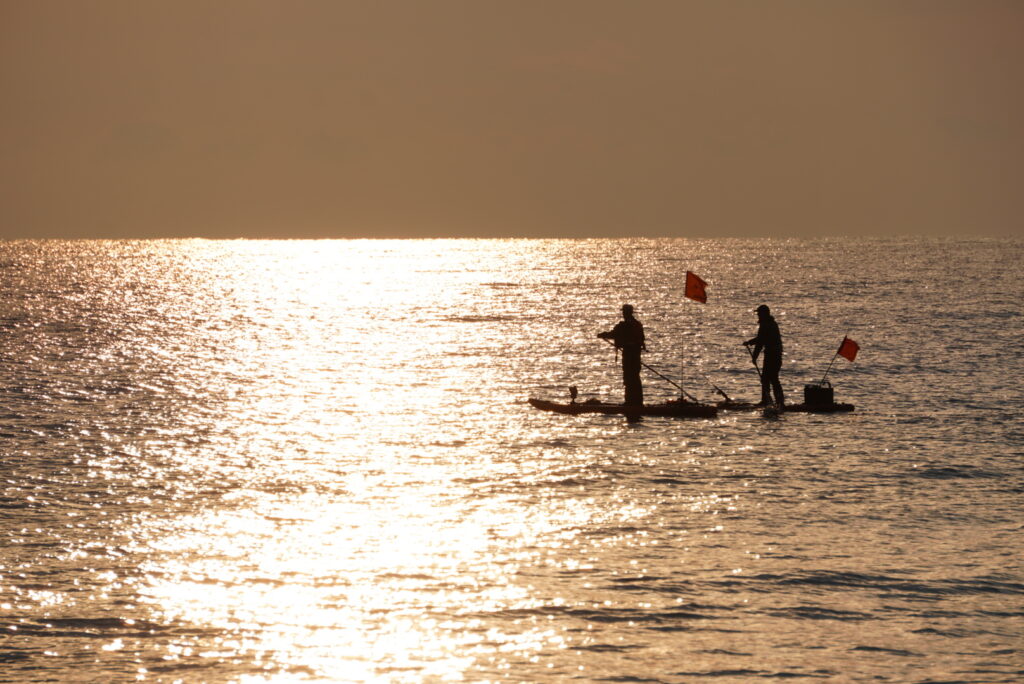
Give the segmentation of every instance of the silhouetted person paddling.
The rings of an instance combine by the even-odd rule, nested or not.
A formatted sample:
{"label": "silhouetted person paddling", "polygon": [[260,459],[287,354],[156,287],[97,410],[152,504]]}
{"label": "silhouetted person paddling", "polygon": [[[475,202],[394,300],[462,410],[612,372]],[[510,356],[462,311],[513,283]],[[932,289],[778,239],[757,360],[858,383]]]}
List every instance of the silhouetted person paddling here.
{"label": "silhouetted person paddling", "polygon": [[623,319],[610,331],[598,333],[598,337],[607,340],[611,340],[616,348],[622,352],[622,360],[623,380],[625,388],[625,405],[632,405],[639,406],[643,405],[643,389],[640,375],[642,366],[641,359],[641,352],[646,351],[644,330],[641,322],[634,317],[634,310],[632,305],[626,304],[622,306]]}
{"label": "silhouetted person paddling", "polygon": [[783,346],[779,327],[767,305],[759,305],[756,310],[759,321],[757,336],[743,343],[747,346],[755,345],[751,355],[755,363],[759,354],[764,350],[764,359],[761,371],[761,405],[767,405],[771,403],[771,394],[773,390],[777,406],[784,406],[784,395],[779,378],[779,374],[782,364]]}

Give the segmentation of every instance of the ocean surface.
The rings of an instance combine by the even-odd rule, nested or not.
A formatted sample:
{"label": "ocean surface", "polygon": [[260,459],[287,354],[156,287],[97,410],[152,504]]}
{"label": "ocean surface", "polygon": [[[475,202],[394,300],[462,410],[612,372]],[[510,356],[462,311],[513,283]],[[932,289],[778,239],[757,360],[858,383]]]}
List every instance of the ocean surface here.
{"label": "ocean surface", "polygon": [[[34,241],[0,243],[0,682],[420,682],[463,681],[758,682],[763,681],[1024,682],[1024,244],[1020,241],[893,238],[868,240]],[[620,399],[623,387],[614,352],[595,333],[612,328],[625,301],[634,304],[649,338],[645,362],[705,401],[718,401],[712,382],[735,399],[757,399],[757,375],[741,343],[756,332],[755,306],[770,304],[785,338],[783,382],[791,401],[801,401],[803,385],[821,378],[846,334],[860,344],[857,361],[836,360],[829,375],[838,401],[856,404],[854,413],[825,415],[724,412],[712,420],[570,416],[535,411],[527,398],[566,399],[571,384],[586,398]],[[709,282],[706,306],[682,296],[687,269]],[[644,376],[648,401],[674,398],[679,391],[650,372]]]}

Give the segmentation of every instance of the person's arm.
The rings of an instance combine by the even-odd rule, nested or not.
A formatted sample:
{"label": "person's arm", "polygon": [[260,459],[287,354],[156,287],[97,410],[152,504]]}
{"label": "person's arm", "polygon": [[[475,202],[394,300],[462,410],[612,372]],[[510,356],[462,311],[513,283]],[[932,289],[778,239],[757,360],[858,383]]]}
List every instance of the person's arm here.
{"label": "person's arm", "polygon": [[611,340],[615,343],[616,347],[620,347],[619,340],[621,339],[622,327],[623,323],[620,322],[610,331],[599,333],[598,337]]}
{"label": "person's arm", "polygon": [[756,360],[760,354],[764,345],[764,334],[763,325],[759,325],[758,334],[753,338],[744,342],[745,346],[755,345],[751,356]]}

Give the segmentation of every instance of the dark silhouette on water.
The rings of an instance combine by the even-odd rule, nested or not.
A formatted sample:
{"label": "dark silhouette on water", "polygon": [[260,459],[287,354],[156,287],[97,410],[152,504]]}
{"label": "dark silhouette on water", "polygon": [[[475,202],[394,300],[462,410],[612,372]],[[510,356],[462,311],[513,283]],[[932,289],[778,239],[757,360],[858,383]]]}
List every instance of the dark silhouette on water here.
{"label": "dark silhouette on water", "polygon": [[747,347],[754,345],[751,356],[755,363],[759,354],[764,350],[764,359],[763,366],[760,371],[761,385],[761,405],[767,405],[771,403],[771,395],[774,390],[776,404],[780,407],[784,406],[784,395],[779,376],[782,363],[783,347],[779,326],[771,314],[768,306],[762,304],[755,309],[759,320],[759,328],[756,336],[744,342]]}
{"label": "dark silhouette on water", "polygon": [[[598,333],[598,337],[607,341],[622,352],[622,364],[625,398],[623,404],[606,403],[596,399],[577,402],[579,392],[575,386],[569,386],[570,403],[562,403],[529,397],[528,403],[537,409],[570,415],[591,414],[624,415],[630,423],[640,422],[643,416],[674,418],[713,418],[717,413],[718,407],[700,403],[690,395],[677,383],[641,361],[641,355],[646,349],[643,324],[635,318],[633,306],[627,304],[622,306],[622,319],[612,330]],[[680,390],[682,395],[679,399],[653,404],[644,404],[642,383],[640,374],[643,367]]]}
{"label": "dark silhouette on water", "polygon": [[616,348],[622,352],[622,365],[625,394],[624,404],[628,406],[643,406],[643,388],[641,378],[641,352],[646,351],[644,330],[641,322],[635,318],[633,305],[625,304],[621,307],[623,319],[610,331],[598,333],[598,337],[602,339],[611,340]]}

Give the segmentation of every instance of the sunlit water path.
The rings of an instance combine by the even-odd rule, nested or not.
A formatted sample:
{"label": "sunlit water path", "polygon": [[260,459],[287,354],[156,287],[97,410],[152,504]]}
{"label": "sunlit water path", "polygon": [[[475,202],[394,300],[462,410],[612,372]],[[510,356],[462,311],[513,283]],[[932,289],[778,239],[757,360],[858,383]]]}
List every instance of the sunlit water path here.
{"label": "sunlit water path", "polygon": [[[0,444],[0,681],[617,681],[714,682],[807,679],[916,682],[1014,682],[1024,680],[1024,526],[1019,508],[1024,490],[1023,246],[1019,241],[859,240],[0,242]],[[527,397],[564,398],[569,384],[588,397],[618,398],[622,393],[614,353],[594,335],[611,326],[627,300],[645,323],[651,351],[645,359],[706,400],[716,399],[708,379],[739,399],[757,396],[756,374],[740,343],[755,332],[754,306],[770,303],[786,338],[785,386],[793,398],[823,373],[845,333],[863,347],[855,364],[839,359],[831,374],[838,398],[859,407],[848,415],[723,414],[713,420],[574,418],[536,412]],[[686,269],[711,283],[706,307],[681,296]],[[647,375],[648,399],[673,398],[675,389]]]}

